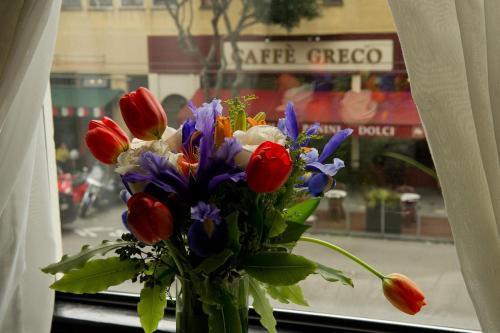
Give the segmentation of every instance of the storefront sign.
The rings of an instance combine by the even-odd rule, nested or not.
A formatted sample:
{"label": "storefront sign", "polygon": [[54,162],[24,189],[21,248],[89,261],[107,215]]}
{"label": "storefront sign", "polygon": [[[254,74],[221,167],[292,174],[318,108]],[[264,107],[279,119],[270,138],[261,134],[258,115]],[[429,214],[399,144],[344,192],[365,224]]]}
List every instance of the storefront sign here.
{"label": "storefront sign", "polygon": [[[366,137],[387,137],[408,138],[421,139],[425,137],[422,128],[419,126],[412,126],[380,125],[351,125],[329,124],[321,124],[318,131],[321,135],[332,135],[344,128],[353,128],[353,136]],[[303,124],[302,129],[305,131],[313,124]]]}
{"label": "storefront sign", "polygon": [[[353,71],[387,71],[393,69],[393,40],[378,40],[317,41],[305,42],[307,41],[286,42],[242,41],[238,42],[243,70],[248,71]],[[233,50],[229,42],[225,42],[223,47],[228,69],[234,70],[236,66]]]}

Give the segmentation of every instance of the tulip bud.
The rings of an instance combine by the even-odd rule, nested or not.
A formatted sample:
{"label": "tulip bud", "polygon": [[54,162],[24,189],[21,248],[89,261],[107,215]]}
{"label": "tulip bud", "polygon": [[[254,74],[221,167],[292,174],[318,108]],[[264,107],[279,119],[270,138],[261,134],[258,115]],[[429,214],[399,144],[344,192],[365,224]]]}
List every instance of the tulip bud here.
{"label": "tulip bud", "polygon": [[147,89],[142,87],[135,91],[124,95],[119,101],[122,116],[127,126],[134,136],[140,139],[149,141],[152,140],[160,139],[167,125],[167,116],[161,105],[151,92]]}
{"label": "tulip bud", "polygon": [[127,136],[123,130],[111,119],[105,116],[101,121],[93,120],[89,122],[88,129],[85,139],[86,144],[96,159],[106,164],[113,164],[117,162],[118,156],[129,148],[129,141]]}
{"label": "tulip bud", "polygon": [[383,278],[383,292],[387,299],[397,308],[401,311],[411,315],[413,315],[419,312],[422,306],[426,305],[424,294],[419,289],[415,283],[407,277],[401,274],[393,273]]}
{"label": "tulip bud", "polygon": [[286,182],[292,171],[292,161],[285,147],[279,144],[269,141],[265,141],[257,147],[251,156],[246,169],[247,179],[248,186],[255,192],[260,193],[267,193],[276,191]]}
{"label": "tulip bud", "polygon": [[162,240],[166,240],[172,235],[173,229],[173,217],[168,207],[149,194],[142,192],[131,196],[127,203],[128,208],[128,212],[126,220],[126,226],[137,239],[146,244],[152,245]]}

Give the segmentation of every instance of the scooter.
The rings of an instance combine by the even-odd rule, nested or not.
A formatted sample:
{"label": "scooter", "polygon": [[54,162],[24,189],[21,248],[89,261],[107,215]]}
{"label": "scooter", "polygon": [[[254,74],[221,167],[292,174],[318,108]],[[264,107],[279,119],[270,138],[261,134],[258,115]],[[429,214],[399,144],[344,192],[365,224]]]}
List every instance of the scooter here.
{"label": "scooter", "polygon": [[70,173],[59,170],[57,185],[58,183],[59,204],[61,223],[66,224],[73,222],[78,217],[78,208],[87,189],[88,185],[85,181],[81,181],[84,176],[78,175],[73,175]]}
{"label": "scooter", "polygon": [[95,164],[86,178],[86,182],[88,186],[83,196],[79,209],[79,216],[83,218],[87,218],[90,212],[93,208],[99,209],[106,207],[118,202],[118,194],[120,190],[118,187],[118,182],[114,176],[100,164]]}

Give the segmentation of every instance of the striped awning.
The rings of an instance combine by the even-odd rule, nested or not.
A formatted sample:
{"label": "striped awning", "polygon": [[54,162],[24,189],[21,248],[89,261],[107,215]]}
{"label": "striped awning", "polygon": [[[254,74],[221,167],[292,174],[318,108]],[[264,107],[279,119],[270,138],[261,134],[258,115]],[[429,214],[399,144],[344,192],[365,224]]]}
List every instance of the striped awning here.
{"label": "striped awning", "polygon": [[52,110],[53,110],[53,117],[81,117],[100,118],[104,117],[105,113],[105,109],[102,107],[79,107],[75,108],[70,106],[68,107],[62,107],[58,108],[54,106]]}
{"label": "striped awning", "polygon": [[123,93],[123,91],[118,89],[101,88],[65,87],[61,87],[53,86],[51,90],[53,109],[53,117],[69,117],[102,118],[105,114],[106,107],[112,106]]}

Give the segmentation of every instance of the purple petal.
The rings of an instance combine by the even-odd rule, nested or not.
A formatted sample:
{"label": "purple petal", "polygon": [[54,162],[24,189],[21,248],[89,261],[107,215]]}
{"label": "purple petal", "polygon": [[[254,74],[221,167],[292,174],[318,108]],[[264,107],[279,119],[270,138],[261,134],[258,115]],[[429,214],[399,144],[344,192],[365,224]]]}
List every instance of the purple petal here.
{"label": "purple petal", "polygon": [[277,125],[278,129],[286,136],[288,136],[288,133],[286,127],[286,123],[285,118],[280,118]]}
{"label": "purple petal", "polygon": [[320,123],[316,122],[309,127],[306,132],[306,136],[311,136],[316,134],[319,129],[320,125]]}
{"label": "purple petal", "polygon": [[203,222],[208,219],[209,219],[216,223],[216,224],[220,223],[221,219],[220,214],[220,210],[216,206],[212,204],[208,204],[200,200],[194,207],[191,207],[191,219],[198,221]]}
{"label": "purple petal", "polygon": [[203,135],[200,142],[200,156],[199,163],[198,172],[204,172],[205,169],[210,162],[214,146],[214,134],[216,113],[214,108],[209,105],[205,104],[204,106],[197,109],[197,116],[195,128]]}
{"label": "purple petal", "polygon": [[299,156],[308,164],[315,162],[319,161],[318,160],[319,153],[318,153],[317,149],[313,148],[311,150],[306,153],[303,153]]}
{"label": "purple petal", "polygon": [[332,138],[331,138],[325,146],[320,156],[319,157],[319,162],[323,162],[329,157],[333,154],[333,153],[348,136],[352,134],[353,130],[349,128],[338,131]]}
{"label": "purple petal", "polygon": [[341,159],[335,158],[333,163],[331,164],[323,164],[319,162],[315,162],[307,164],[306,166],[306,170],[309,171],[319,172],[329,176],[334,176],[338,171],[339,170],[345,166],[344,162]]}
{"label": "purple petal", "polygon": [[237,138],[225,138],[225,141],[218,149],[215,154],[215,158],[223,161],[229,166],[234,166],[234,159],[237,154],[241,152],[242,148],[241,144]]}
{"label": "purple petal", "polygon": [[243,181],[241,180],[246,180],[246,172],[242,171],[243,172],[231,173],[227,173],[219,175],[214,177],[209,181],[208,188],[209,191],[212,191],[221,183],[228,180],[232,180],[234,182]]}
{"label": "purple petal", "polygon": [[332,184],[334,184],[331,178],[332,177],[330,177],[324,174],[320,173],[311,177],[311,178],[308,182],[308,189],[312,196],[318,196],[327,191],[330,189]]}
{"label": "purple petal", "polygon": [[289,137],[294,141],[296,140],[299,134],[298,126],[297,122],[296,115],[293,104],[292,102],[289,102],[286,107],[285,112],[285,121],[287,132]]}
{"label": "purple petal", "polygon": [[128,172],[121,176],[124,183],[134,183],[138,182],[151,181],[152,177],[151,175],[146,175],[136,172]]}
{"label": "purple petal", "polygon": [[126,204],[130,198],[131,196],[131,195],[128,190],[121,190],[119,195],[121,200]]}
{"label": "purple petal", "polygon": [[196,106],[194,104],[192,100],[190,100],[187,104],[188,107],[192,112],[194,116],[196,111]]}
{"label": "purple petal", "polygon": [[163,157],[155,154],[152,152],[149,151],[142,153],[139,159],[139,163],[140,167],[154,176],[157,175],[164,169],[168,167],[168,161]]}

